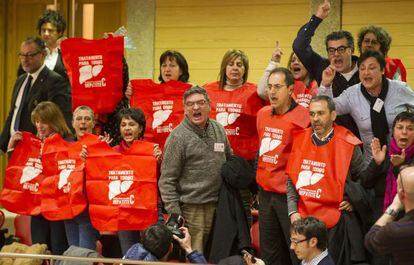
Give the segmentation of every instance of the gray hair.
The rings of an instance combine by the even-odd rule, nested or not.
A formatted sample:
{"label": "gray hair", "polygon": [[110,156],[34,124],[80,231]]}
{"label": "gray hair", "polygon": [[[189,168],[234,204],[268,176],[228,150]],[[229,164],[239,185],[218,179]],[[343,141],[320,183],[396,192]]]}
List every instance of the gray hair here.
{"label": "gray hair", "polygon": [[185,105],[185,103],[187,98],[192,95],[195,94],[199,94],[203,95],[205,100],[210,104],[210,99],[206,90],[203,88],[199,86],[194,86],[190,88],[183,94],[183,100]]}
{"label": "gray hair", "polygon": [[82,110],[85,110],[89,112],[93,122],[94,120],[94,112],[89,106],[83,105],[81,105],[77,107],[73,112],[73,121],[75,117],[78,112]]}
{"label": "gray hair", "polygon": [[329,111],[331,112],[336,110],[335,104],[332,98],[328,96],[324,95],[318,95],[314,97],[313,97],[310,102],[311,104],[312,102],[325,101],[327,103]]}

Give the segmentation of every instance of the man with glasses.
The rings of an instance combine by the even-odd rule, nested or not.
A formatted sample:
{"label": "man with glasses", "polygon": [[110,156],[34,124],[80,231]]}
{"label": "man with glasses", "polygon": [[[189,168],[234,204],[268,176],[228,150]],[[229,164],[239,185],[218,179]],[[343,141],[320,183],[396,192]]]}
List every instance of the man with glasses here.
{"label": "man with glasses", "polygon": [[208,118],[211,110],[210,100],[205,89],[195,85],[184,93],[184,119],[168,136],[164,150],[164,157],[161,167],[161,175],[159,181],[160,192],[165,208],[169,214],[174,214],[182,215],[192,237],[192,246],[198,251],[203,252],[212,227],[213,217],[217,205],[219,190],[222,184],[221,173],[221,167],[232,152],[223,126],[214,120]]}
{"label": "man with glasses", "polygon": [[291,243],[290,248],[294,251],[297,256],[302,262],[303,265],[335,265],[335,264],[332,258],[328,253],[327,247],[328,241],[328,235],[327,230],[324,223],[319,220],[315,218],[310,216],[303,219],[298,220],[293,223],[290,230],[291,236]]}
{"label": "man with glasses", "polygon": [[57,104],[63,113],[68,124],[71,124],[71,97],[69,84],[63,77],[47,68],[44,63],[46,53],[45,48],[45,44],[39,37],[28,37],[21,45],[19,55],[22,67],[25,73],[19,76],[15,83],[11,103],[11,107],[0,137],[0,149],[6,153],[8,143],[11,135],[25,131],[36,134],[36,129],[34,125],[31,121],[31,112],[41,101],[51,101]]}
{"label": "man with glasses", "polygon": [[[401,167],[401,170],[397,180],[397,193],[391,205],[386,209],[384,213],[371,228],[365,237],[365,245],[369,251],[375,254],[387,254],[392,256],[393,262],[394,265],[403,265],[414,264],[414,164],[409,164],[411,165]],[[400,212],[404,211],[405,215],[399,220],[395,221]]]}
{"label": "man with glasses", "polygon": [[304,107],[298,104],[292,99],[294,79],[292,74],[287,68],[276,68],[269,73],[267,92],[270,104],[264,107],[257,112],[257,127],[260,144],[257,166],[256,179],[259,186],[259,208],[260,216],[259,220],[260,242],[262,257],[266,264],[299,264],[293,252],[289,253],[289,231],[290,223],[288,215],[286,200],[286,186],[287,178],[285,170],[287,161],[291,151],[294,132],[299,131],[309,126],[309,119],[308,110]]}
{"label": "man with glasses", "polygon": [[[313,36],[317,28],[328,15],[330,10],[330,5],[329,0],[325,0],[318,8],[316,14],[311,17],[310,21],[301,28],[298,33],[296,38],[293,43],[293,50],[300,60],[321,87],[332,87],[334,97],[339,96],[346,88],[355,84],[359,83],[358,69],[357,64],[357,57],[353,56],[354,50],[354,40],[350,32],[341,30],[333,32],[326,36],[325,42],[328,56],[328,58],[324,58],[313,50],[310,44]],[[338,117],[336,122],[352,131],[357,137],[359,133],[354,121],[350,115],[343,115]],[[322,72],[329,66],[336,70],[334,78],[328,82],[323,82],[322,77]]]}

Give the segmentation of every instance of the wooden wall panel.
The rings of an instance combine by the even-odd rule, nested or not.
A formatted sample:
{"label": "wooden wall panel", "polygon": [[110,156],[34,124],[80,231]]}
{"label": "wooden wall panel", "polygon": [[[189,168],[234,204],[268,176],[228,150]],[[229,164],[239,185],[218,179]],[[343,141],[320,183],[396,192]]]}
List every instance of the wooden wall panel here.
{"label": "wooden wall panel", "polygon": [[390,57],[400,58],[403,62],[408,71],[407,76],[407,82],[414,89],[414,56],[413,52],[414,48],[414,17],[411,10],[414,10],[414,1],[410,0],[377,1],[371,0],[369,1],[343,0],[343,28],[353,33],[355,37],[355,41],[357,41],[357,35],[361,27],[372,24],[381,26],[388,31],[392,38],[392,44],[389,53]]}
{"label": "wooden wall panel", "polygon": [[197,84],[203,84],[207,82],[217,80],[221,60],[225,52],[231,48],[241,49],[249,56],[250,65],[249,81],[254,82],[258,81],[271,56],[276,40],[279,40],[285,54],[281,64],[286,65],[292,42],[300,26],[309,19],[309,2],[301,0],[289,1],[280,1],[260,0],[256,1],[240,0],[218,1],[220,0],[202,1],[181,0],[177,1],[167,0],[158,0],[156,8],[155,62],[154,78],[157,79],[159,71],[158,58],[166,49],[174,49],[183,53],[189,63],[190,71],[190,82]]}

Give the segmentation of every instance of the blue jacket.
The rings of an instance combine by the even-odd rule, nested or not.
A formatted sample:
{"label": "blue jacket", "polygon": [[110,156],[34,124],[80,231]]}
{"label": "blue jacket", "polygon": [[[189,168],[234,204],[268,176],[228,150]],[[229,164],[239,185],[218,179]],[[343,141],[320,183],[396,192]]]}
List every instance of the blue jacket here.
{"label": "blue jacket", "polygon": [[[127,252],[124,257],[124,259],[136,260],[147,261],[159,261],[157,257],[143,247],[143,245],[139,243],[137,243],[132,246]],[[196,251],[193,251],[187,255],[187,257],[190,263],[201,264],[207,264],[207,262],[203,254]]]}

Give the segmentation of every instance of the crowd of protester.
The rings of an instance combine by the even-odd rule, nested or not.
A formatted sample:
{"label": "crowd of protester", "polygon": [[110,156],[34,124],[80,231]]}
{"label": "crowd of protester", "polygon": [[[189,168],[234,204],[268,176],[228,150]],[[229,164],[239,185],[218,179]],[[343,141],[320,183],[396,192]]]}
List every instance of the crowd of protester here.
{"label": "crowd of protester", "polygon": [[[277,41],[270,61],[257,85],[248,81],[249,59],[242,50],[232,49],[224,53],[219,72],[219,79],[200,86],[191,84],[188,63],[181,52],[167,49],[160,57],[159,84],[149,80],[129,80],[127,61],[123,58],[119,74],[122,78],[120,99],[110,113],[95,113],[95,105],[73,106],[73,76],[59,46],[66,27],[65,19],[57,12],[48,10],[38,20],[37,27],[40,37],[29,37],[23,41],[19,53],[21,63],[13,92],[10,111],[1,133],[0,148],[10,158],[0,202],[8,209],[16,207],[13,201],[24,197],[15,194],[16,165],[32,164],[33,178],[24,180],[24,171],[16,180],[35,194],[43,183],[25,184],[43,172],[46,176],[50,152],[61,152],[62,169],[81,174],[80,189],[73,197],[55,207],[35,203],[40,197],[34,197],[33,206],[14,208],[16,212],[31,215],[31,242],[46,244],[52,253],[58,255],[72,253],[74,247],[96,250],[101,236],[108,233],[117,238],[122,253],[117,256],[127,259],[148,261],[187,260],[192,263],[245,264],[345,264],[412,264],[414,260],[414,196],[414,116],[414,93],[406,82],[406,71],[400,59],[388,57],[392,37],[381,27],[372,24],[361,29],[356,42],[361,55],[355,56],[355,42],[351,33],[345,30],[332,32],[326,36],[327,58],[312,49],[311,42],[316,29],[329,16],[330,2],[325,0],[310,19],[297,33],[287,67],[283,67],[280,62],[284,54]],[[89,176],[101,167],[113,166],[119,163],[126,163],[146,177],[138,187],[130,176],[110,179],[108,195],[95,191],[101,189],[100,181]],[[63,170],[52,184],[45,175],[44,181],[67,191],[76,186],[61,175]],[[98,204],[106,195],[111,200],[121,194],[126,194],[135,188],[133,195],[107,207]],[[139,102],[150,91],[161,95],[149,108]],[[253,247],[250,228],[259,225],[259,247]],[[38,147],[29,161],[20,161],[28,151],[22,151],[24,147]],[[172,103],[162,96],[178,93],[178,103]],[[181,105],[182,116],[174,114],[173,104]],[[175,118],[167,127],[160,127],[170,116]],[[41,191],[52,197],[57,193],[41,187]],[[172,108],[158,109],[152,107],[168,105]],[[140,207],[122,206],[138,202]],[[71,209],[63,211],[70,200]],[[117,168],[122,176],[126,168]]]}

